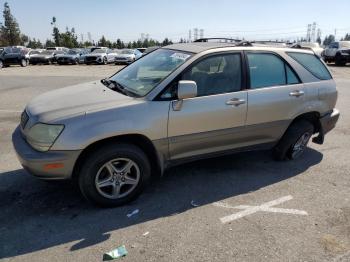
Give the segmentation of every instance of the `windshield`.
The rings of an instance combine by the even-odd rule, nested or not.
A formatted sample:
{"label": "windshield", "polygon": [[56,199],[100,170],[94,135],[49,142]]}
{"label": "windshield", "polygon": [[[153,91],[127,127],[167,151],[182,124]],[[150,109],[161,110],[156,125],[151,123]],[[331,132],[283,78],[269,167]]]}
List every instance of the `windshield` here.
{"label": "windshield", "polygon": [[123,50],[122,49],[121,54],[133,54],[133,50]]}
{"label": "windshield", "polygon": [[69,49],[68,54],[73,55],[78,54],[78,51],[74,50],[70,50]]}
{"label": "windshield", "polygon": [[155,51],[131,64],[124,69],[114,75],[110,79],[117,82],[121,85],[127,90],[134,93],[138,96],[143,96],[147,94],[178,67],[191,57],[191,54],[179,51],[172,50],[166,49],[159,49]]}
{"label": "windshield", "polygon": [[340,46],[343,48],[350,48],[350,41],[342,41],[344,42],[340,42]]}
{"label": "windshield", "polygon": [[41,54],[45,55],[49,55],[53,54],[53,51],[51,50],[46,50],[41,53]]}
{"label": "windshield", "polygon": [[106,53],[106,49],[96,49],[91,53]]}

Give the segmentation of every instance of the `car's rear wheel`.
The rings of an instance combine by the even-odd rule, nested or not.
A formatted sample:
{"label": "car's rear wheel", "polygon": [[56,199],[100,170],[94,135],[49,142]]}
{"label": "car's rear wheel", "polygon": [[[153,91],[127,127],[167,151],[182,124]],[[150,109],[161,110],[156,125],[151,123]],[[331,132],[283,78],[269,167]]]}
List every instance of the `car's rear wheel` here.
{"label": "car's rear wheel", "polygon": [[28,64],[28,60],[26,59],[21,59],[20,63],[21,67],[26,67]]}
{"label": "car's rear wheel", "polygon": [[77,65],[79,64],[79,59],[77,58],[74,60],[74,64]]}
{"label": "car's rear wheel", "polygon": [[345,61],[339,53],[337,56],[336,54],[335,60],[335,64],[338,66],[345,66],[346,62]]}
{"label": "car's rear wheel", "polygon": [[274,156],[276,160],[293,160],[299,158],[304,152],[310,139],[314,132],[314,128],[313,124],[306,120],[301,119],[295,122],[289,127],[274,149]]}
{"label": "car's rear wheel", "polygon": [[122,205],[131,201],[140,195],[149,180],[151,170],[149,160],[143,151],[134,145],[124,144],[114,144],[109,146],[103,147],[93,152],[84,162],[79,175],[79,184],[82,194],[90,201],[98,205],[110,207]]}

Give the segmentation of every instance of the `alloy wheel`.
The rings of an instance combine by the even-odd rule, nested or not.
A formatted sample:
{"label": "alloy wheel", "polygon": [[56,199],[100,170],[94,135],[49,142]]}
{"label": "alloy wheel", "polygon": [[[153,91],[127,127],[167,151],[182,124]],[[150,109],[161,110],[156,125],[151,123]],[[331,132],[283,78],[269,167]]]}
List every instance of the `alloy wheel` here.
{"label": "alloy wheel", "polygon": [[299,157],[304,151],[311,136],[312,135],[308,132],[305,132],[297,141],[294,145],[292,149],[292,158],[295,159]]}
{"label": "alloy wheel", "polygon": [[140,180],[140,168],[135,162],[130,159],[126,158],[118,158],[109,161],[106,163],[99,169],[95,178],[95,186],[99,194],[100,194],[104,197],[111,199],[117,199],[122,198],[128,195],[135,189],[138,184]]}

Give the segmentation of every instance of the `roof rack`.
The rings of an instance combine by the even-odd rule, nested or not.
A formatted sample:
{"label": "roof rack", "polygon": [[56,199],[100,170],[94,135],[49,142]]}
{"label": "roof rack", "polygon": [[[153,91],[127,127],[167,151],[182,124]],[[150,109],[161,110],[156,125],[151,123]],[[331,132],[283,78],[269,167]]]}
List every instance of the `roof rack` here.
{"label": "roof rack", "polygon": [[201,38],[194,41],[195,42],[208,42],[214,40],[219,40],[223,42],[241,42],[242,40],[230,38]]}

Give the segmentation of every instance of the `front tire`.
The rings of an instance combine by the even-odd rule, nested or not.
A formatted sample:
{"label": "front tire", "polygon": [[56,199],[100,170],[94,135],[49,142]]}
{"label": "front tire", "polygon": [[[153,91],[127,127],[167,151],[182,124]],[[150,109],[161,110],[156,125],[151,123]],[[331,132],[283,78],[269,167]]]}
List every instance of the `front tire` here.
{"label": "front tire", "polygon": [[314,132],[314,128],[313,124],[306,120],[301,119],[297,121],[290,126],[285,133],[276,146],[273,151],[274,157],[275,159],[280,161],[285,160],[293,160],[299,158],[304,152],[310,139]]}
{"label": "front tire", "polygon": [[21,59],[20,63],[21,67],[26,67],[28,65],[29,61],[25,59]]}
{"label": "front tire", "polygon": [[94,151],[84,162],[79,175],[79,185],[82,193],[88,200],[97,205],[105,207],[113,207],[125,204],[133,200],[139,196],[150,180],[151,170],[149,160],[143,151],[134,145],[128,144],[113,144],[108,146],[102,147],[98,150]]}
{"label": "front tire", "polygon": [[108,63],[107,57],[103,57],[103,64],[105,65],[109,64]]}

